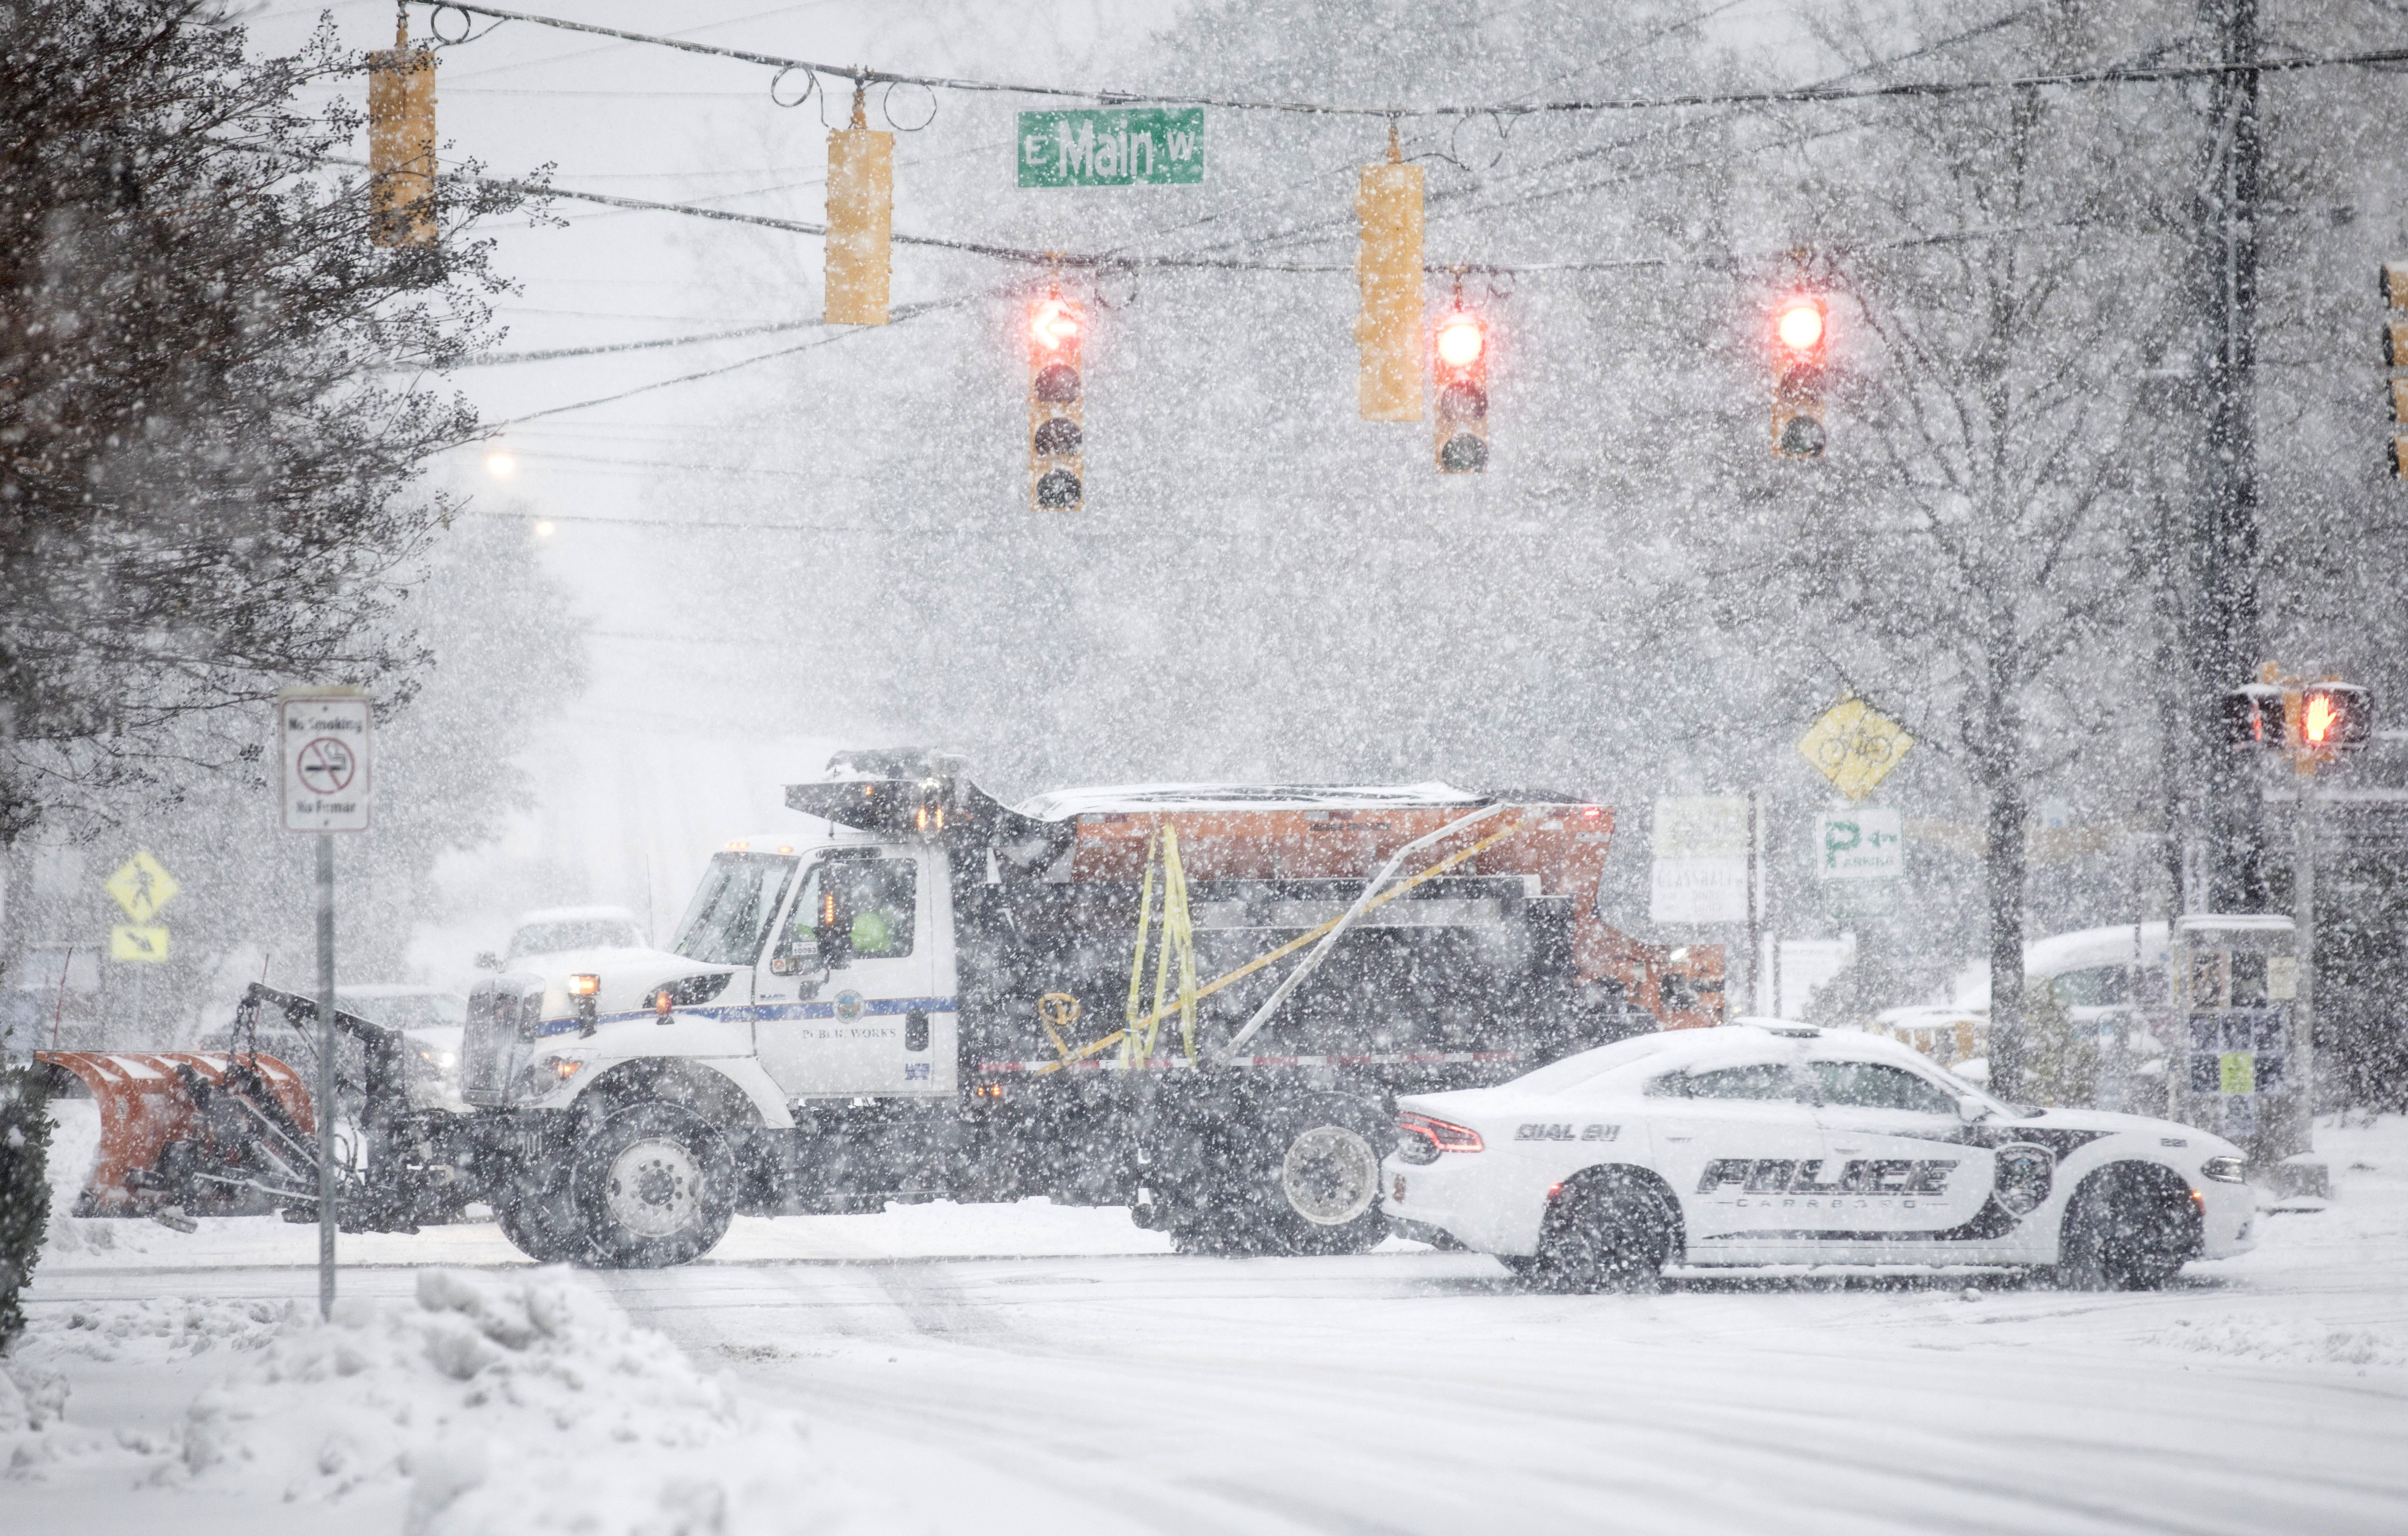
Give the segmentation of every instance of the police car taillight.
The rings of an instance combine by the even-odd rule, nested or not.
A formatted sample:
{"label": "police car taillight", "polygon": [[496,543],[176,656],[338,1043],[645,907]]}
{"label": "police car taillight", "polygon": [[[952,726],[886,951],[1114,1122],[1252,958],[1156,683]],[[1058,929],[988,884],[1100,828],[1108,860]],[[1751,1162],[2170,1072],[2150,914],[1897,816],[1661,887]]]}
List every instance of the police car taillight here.
{"label": "police car taillight", "polygon": [[1411,1163],[1433,1163],[1441,1153],[1478,1153],[1485,1148],[1481,1135],[1472,1129],[1412,1112],[1401,1112],[1398,1119],[1398,1155]]}

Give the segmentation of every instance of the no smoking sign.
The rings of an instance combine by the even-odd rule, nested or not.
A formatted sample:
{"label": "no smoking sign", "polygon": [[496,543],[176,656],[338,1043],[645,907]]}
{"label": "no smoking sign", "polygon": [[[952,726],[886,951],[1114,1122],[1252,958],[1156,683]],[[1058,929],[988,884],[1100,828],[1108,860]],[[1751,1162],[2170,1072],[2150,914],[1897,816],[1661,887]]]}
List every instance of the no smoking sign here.
{"label": "no smoking sign", "polygon": [[282,763],[282,825],[288,831],[326,832],[366,831],[369,819],[369,744],[372,704],[365,690],[347,689],[287,690],[279,698],[280,747]]}

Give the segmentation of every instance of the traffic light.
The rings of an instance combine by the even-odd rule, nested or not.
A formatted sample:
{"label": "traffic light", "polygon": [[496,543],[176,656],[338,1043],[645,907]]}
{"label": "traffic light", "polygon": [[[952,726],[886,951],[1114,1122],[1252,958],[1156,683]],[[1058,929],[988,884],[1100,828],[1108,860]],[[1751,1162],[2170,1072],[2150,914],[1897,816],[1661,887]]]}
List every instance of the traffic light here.
{"label": "traffic light", "polygon": [[1772,450],[1777,457],[1814,458],[1822,455],[1826,443],[1823,391],[1828,336],[1827,310],[1821,298],[1812,294],[1794,294],[1782,301],[1774,312],[1775,395],[1772,415]]}
{"label": "traffic light", "polygon": [[2223,697],[2222,735],[2229,747],[2281,751],[2289,756],[2304,774],[2371,740],[2373,704],[2372,691],[2362,686],[2330,679],[2311,683],[2281,678],[2279,669],[2270,665],[2261,674],[2261,681],[2226,691]]}
{"label": "traffic light", "polygon": [[829,134],[826,188],[826,232],[824,239],[824,318],[827,324],[882,325],[888,323],[890,284],[894,134],[867,128],[863,89],[856,84],[851,125]]}
{"label": "traffic light", "polygon": [[2286,736],[2285,690],[2272,683],[2256,683],[2230,690],[2222,696],[2221,735],[2226,747],[2239,749],[2281,748]]}
{"label": "traffic light", "polygon": [[2309,684],[2300,690],[2293,728],[2293,740],[2300,754],[2327,761],[2344,751],[2362,747],[2371,736],[2372,710],[2372,691],[2361,686],[2334,681]]}
{"label": "traffic light", "polygon": [[1032,303],[1026,315],[1029,355],[1030,491],[1032,508],[1039,511],[1077,511],[1083,505],[1083,394],[1082,372],[1082,312],[1056,292]]}
{"label": "traffic light", "polygon": [[[2380,289],[2388,307],[2394,311],[2408,311],[2408,263],[2386,262],[2380,267]],[[2389,368],[2408,368],[2408,321],[2395,317],[2386,323],[2384,333],[2385,363]],[[2396,423],[2408,423],[2408,378],[2393,378],[2387,381],[2391,419]],[[2408,434],[2395,432],[2388,451],[2390,475],[2395,478],[2408,477]]]}
{"label": "traffic light", "polygon": [[436,56],[433,50],[409,48],[406,13],[398,21],[394,49],[368,55],[368,122],[370,237],[375,244],[389,247],[419,247],[436,244],[438,235],[434,201],[436,178]]}
{"label": "traffic light", "polygon": [[1459,292],[1455,304],[1435,327],[1433,342],[1436,391],[1435,448],[1437,466],[1441,474],[1484,473],[1489,462],[1487,371],[1489,346],[1486,323],[1479,314],[1462,306]]}
{"label": "traffic light", "polygon": [[1391,126],[1389,163],[1362,168],[1354,206],[1360,230],[1356,270],[1362,306],[1353,328],[1359,350],[1358,410],[1366,420],[1419,420],[1422,410],[1420,354],[1424,302],[1423,250],[1423,167],[1401,163],[1395,129]]}

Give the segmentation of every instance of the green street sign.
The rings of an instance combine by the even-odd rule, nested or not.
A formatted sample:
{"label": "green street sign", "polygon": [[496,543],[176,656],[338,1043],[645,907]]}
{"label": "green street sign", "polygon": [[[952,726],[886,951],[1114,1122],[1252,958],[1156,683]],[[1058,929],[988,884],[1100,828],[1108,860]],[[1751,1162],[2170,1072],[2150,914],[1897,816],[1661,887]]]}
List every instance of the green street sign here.
{"label": "green street sign", "polygon": [[1197,184],[1203,180],[1203,108],[1110,108],[1019,112],[1018,185],[1022,188],[1098,187]]}

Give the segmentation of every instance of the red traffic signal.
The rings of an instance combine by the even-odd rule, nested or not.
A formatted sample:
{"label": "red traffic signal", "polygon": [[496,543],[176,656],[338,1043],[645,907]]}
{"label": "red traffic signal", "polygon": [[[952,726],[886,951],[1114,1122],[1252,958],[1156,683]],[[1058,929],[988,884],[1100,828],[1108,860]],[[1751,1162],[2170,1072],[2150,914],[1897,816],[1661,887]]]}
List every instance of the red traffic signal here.
{"label": "red traffic signal", "polygon": [[2372,691],[2362,686],[2331,680],[2303,684],[2295,681],[2265,681],[2228,690],[2222,700],[2223,740],[2231,748],[2285,751],[2305,771],[2365,744],[2372,737],[2373,704]]}
{"label": "red traffic signal", "polygon": [[1820,457],[1826,446],[1823,380],[1828,328],[1825,301],[1811,293],[1798,293],[1783,298],[1774,307],[1771,324],[1774,341],[1775,393],[1772,416],[1773,451],[1777,457],[1802,458]]}
{"label": "red traffic signal", "polygon": [[1485,320],[1475,311],[1461,307],[1459,304],[1438,320],[1433,335],[1436,407],[1435,447],[1437,466],[1441,474],[1484,473],[1489,461],[1485,368],[1488,355]]}
{"label": "red traffic signal", "polygon": [[2259,683],[2230,690],[2223,695],[2221,716],[2224,745],[2243,749],[2282,747],[2286,738],[2286,701],[2283,688],[2272,684]]}
{"label": "red traffic signal", "polygon": [[1441,321],[1437,334],[1437,350],[1440,363],[1448,368],[1458,370],[1465,369],[1479,362],[1485,350],[1484,328],[1477,317],[1467,312],[1455,312]]}
{"label": "red traffic signal", "polygon": [[1075,355],[1082,326],[1082,317],[1077,306],[1057,296],[1049,296],[1033,304],[1029,311],[1028,331],[1033,355],[1043,356]]}
{"label": "red traffic signal", "polygon": [[2300,692],[2294,734],[2297,747],[2320,757],[2362,746],[2372,736],[2372,692],[2361,686],[2337,682],[2308,684]]}
{"label": "red traffic signal", "polygon": [[1030,493],[1032,508],[1040,511],[1076,511],[1083,505],[1083,387],[1081,357],[1084,315],[1077,304],[1052,293],[1031,303],[1026,319],[1029,357],[1029,420]]}
{"label": "red traffic signal", "polygon": [[1798,295],[1784,302],[1776,312],[1775,334],[1782,347],[1793,355],[1799,356],[1821,351],[1827,331],[1827,318],[1822,301],[1810,295]]}

